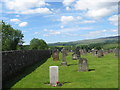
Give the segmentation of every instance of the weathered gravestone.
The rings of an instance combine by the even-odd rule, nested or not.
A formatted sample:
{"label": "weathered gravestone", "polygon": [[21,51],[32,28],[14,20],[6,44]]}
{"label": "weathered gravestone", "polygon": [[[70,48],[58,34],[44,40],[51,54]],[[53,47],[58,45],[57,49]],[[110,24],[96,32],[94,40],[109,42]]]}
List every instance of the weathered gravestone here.
{"label": "weathered gravestone", "polygon": [[114,55],[117,57],[119,57],[119,49],[115,48],[114,51]]}
{"label": "weathered gravestone", "polygon": [[81,54],[80,51],[80,47],[77,47],[75,50],[75,51],[72,56],[73,56],[73,60],[75,60],[79,59],[81,55],[79,54]]}
{"label": "weathered gravestone", "polygon": [[49,69],[50,73],[49,71],[50,79],[50,85],[55,86],[57,84],[58,80],[58,66],[50,66]]}
{"label": "weathered gravestone", "polygon": [[58,50],[54,50],[52,56],[54,61],[60,60],[59,59],[59,51]]}
{"label": "weathered gravestone", "polygon": [[76,53],[73,53],[72,56],[72,60],[77,60],[78,58]]}
{"label": "weathered gravestone", "polygon": [[86,58],[80,58],[78,64],[78,72],[84,72],[88,71],[88,63]]}
{"label": "weathered gravestone", "polygon": [[104,56],[104,51],[102,49],[98,51],[98,55],[97,55],[99,58]]}
{"label": "weathered gravestone", "polygon": [[62,53],[62,61],[61,65],[66,66],[67,66],[66,58],[67,54],[66,50],[65,49],[64,47],[61,51]]}

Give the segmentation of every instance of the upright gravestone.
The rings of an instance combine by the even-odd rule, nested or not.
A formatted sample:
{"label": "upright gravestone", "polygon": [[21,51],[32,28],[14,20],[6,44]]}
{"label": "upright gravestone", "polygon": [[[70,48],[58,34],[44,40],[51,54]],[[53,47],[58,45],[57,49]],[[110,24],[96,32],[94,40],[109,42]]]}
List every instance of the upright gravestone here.
{"label": "upright gravestone", "polygon": [[114,55],[117,57],[119,57],[119,49],[115,48],[114,51]]}
{"label": "upright gravestone", "polygon": [[61,51],[62,53],[62,61],[61,65],[66,66],[67,66],[66,58],[67,54],[66,50],[65,49],[64,47]]}
{"label": "upright gravestone", "polygon": [[59,60],[59,51],[58,50],[54,50],[52,54],[53,60],[55,61]]}
{"label": "upright gravestone", "polygon": [[50,85],[55,86],[57,84],[58,80],[58,66],[50,66],[49,69],[50,73],[49,71],[50,77]]}
{"label": "upright gravestone", "polygon": [[76,53],[73,53],[72,56],[72,60],[77,60],[78,58]]}
{"label": "upright gravestone", "polygon": [[77,59],[81,58],[80,57],[80,47],[77,47],[75,51],[75,54],[77,54]]}
{"label": "upright gravestone", "polygon": [[86,58],[81,58],[79,59],[78,68],[78,72],[84,72],[88,71],[88,63]]}
{"label": "upright gravestone", "polygon": [[102,49],[98,51],[98,57],[103,57],[104,55],[104,51]]}

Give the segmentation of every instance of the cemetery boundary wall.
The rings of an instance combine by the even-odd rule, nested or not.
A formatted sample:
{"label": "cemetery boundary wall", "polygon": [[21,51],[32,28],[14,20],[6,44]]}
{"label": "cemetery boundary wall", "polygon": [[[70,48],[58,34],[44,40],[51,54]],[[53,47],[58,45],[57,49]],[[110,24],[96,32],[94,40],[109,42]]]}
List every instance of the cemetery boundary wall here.
{"label": "cemetery boundary wall", "polygon": [[48,50],[22,50],[20,51],[3,51],[2,54],[2,79],[3,83],[7,81],[8,80],[9,80],[17,75],[24,69],[29,66],[34,64],[38,62],[40,62],[44,60],[47,60],[51,55],[50,51]]}

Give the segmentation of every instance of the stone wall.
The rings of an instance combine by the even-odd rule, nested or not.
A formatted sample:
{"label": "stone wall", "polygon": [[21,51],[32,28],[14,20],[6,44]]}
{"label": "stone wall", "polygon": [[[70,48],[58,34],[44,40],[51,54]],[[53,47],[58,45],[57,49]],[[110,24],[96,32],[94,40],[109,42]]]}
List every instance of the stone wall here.
{"label": "stone wall", "polygon": [[19,74],[19,72],[22,72],[20,71],[27,67],[38,62],[40,62],[44,60],[45,60],[51,56],[50,51],[48,50],[26,50],[22,51],[3,51],[2,54],[2,81],[4,82]]}

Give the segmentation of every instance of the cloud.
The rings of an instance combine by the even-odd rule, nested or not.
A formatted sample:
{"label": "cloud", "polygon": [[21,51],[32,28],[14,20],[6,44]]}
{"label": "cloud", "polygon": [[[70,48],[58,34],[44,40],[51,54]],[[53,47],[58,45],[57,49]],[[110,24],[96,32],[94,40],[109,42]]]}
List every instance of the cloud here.
{"label": "cloud", "polygon": [[13,11],[15,13],[25,14],[29,14],[33,13],[31,14],[35,13],[48,14],[52,12],[47,8],[42,8],[47,5],[49,4],[45,3],[45,1],[43,0],[5,0],[3,1],[5,5],[8,9]]}
{"label": "cloud", "polygon": [[72,10],[71,9],[71,8],[67,6],[66,9],[68,11]]}
{"label": "cloud", "polygon": [[20,27],[24,27],[28,25],[28,22],[23,22],[18,25]]}
{"label": "cloud", "polygon": [[39,8],[32,10],[33,9],[26,10],[28,11],[21,12],[21,14],[30,14],[39,13],[44,14],[48,14],[53,13],[47,8]]}
{"label": "cloud", "polygon": [[97,21],[93,20],[85,20],[83,21],[79,22],[81,23],[95,23]]}
{"label": "cloud", "polygon": [[89,37],[93,38],[104,37],[117,35],[118,34],[117,29],[114,29],[108,30],[105,29],[103,30],[92,31],[86,34],[80,36],[91,38]]}
{"label": "cloud", "polygon": [[61,21],[63,25],[64,24],[70,24],[71,22],[74,23],[79,21],[83,18],[80,16],[75,16],[77,17],[73,16],[61,16],[60,20],[57,21]]}
{"label": "cloud", "polygon": [[20,20],[18,19],[10,19],[11,22],[20,22]]}
{"label": "cloud", "polygon": [[[44,29],[45,33],[46,32],[48,33],[43,35],[46,36],[50,36],[53,35],[51,36],[56,35],[64,35],[71,36],[69,35],[73,34],[73,32],[84,30],[94,29],[91,27],[74,27],[72,28],[62,28],[59,30],[52,30]],[[75,33],[74,37],[76,35]]]}
{"label": "cloud", "polygon": [[64,24],[66,24],[75,20],[73,16],[62,16],[60,21]]}
{"label": "cloud", "polygon": [[63,4],[66,6],[72,5],[70,4],[76,0],[63,0]]}
{"label": "cloud", "polygon": [[20,17],[20,15],[16,15],[16,17]]}
{"label": "cloud", "polygon": [[41,33],[39,32],[34,32],[34,35],[39,35]]}
{"label": "cloud", "polygon": [[107,19],[111,22],[110,23],[116,26],[118,25],[118,15],[114,15],[110,17]]}
{"label": "cloud", "polygon": [[113,12],[117,12],[117,8],[118,10],[117,5],[119,0],[108,0],[110,1],[106,0],[96,0],[93,2],[89,0],[80,0],[76,1],[76,4],[74,6],[75,10],[79,10],[86,11],[86,16],[87,16],[97,19],[104,17],[113,13]]}

